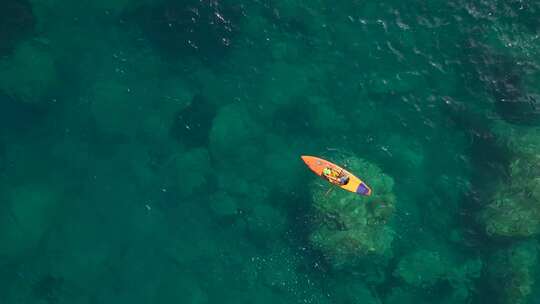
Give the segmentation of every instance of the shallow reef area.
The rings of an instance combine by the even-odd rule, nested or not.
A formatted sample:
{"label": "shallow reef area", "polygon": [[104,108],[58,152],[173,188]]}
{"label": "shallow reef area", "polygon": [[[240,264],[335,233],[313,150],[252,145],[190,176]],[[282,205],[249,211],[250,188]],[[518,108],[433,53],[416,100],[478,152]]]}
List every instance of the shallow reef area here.
{"label": "shallow reef area", "polygon": [[[429,303],[466,304],[533,304],[539,300],[540,166],[540,1],[342,1],[331,3],[320,1],[139,0],[87,1],[43,0],[8,0],[0,3],[0,296],[0,303],[191,303],[425,304]],[[317,155],[346,168],[373,188],[373,196],[361,196],[333,187],[306,168],[299,155]]]}

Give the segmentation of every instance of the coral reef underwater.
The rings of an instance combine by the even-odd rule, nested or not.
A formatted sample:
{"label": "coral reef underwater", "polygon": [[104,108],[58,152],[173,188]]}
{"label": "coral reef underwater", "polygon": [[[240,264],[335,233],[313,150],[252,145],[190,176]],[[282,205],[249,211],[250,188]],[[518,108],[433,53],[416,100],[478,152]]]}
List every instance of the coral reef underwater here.
{"label": "coral reef underwater", "polygon": [[[322,303],[412,304],[449,303],[533,304],[540,298],[539,261],[540,207],[540,1],[389,1],[191,0],[116,0],[76,1],[54,0],[5,0],[0,7],[0,303]],[[300,158],[302,154],[319,155],[347,168],[373,188],[373,196],[365,197],[334,188],[305,168]]]}
{"label": "coral reef underwater", "polygon": [[362,179],[371,180],[375,183],[370,186],[378,190],[375,194],[364,200],[356,194],[334,189],[327,190],[328,184],[324,181],[315,181],[311,183],[311,193],[313,200],[313,230],[309,237],[314,247],[320,250],[334,268],[345,269],[365,264],[368,260],[370,264],[378,260],[387,260],[392,257],[392,243],[395,233],[387,224],[390,220],[395,208],[396,200],[393,190],[394,180],[387,175],[383,174],[378,167],[363,160],[355,158],[345,158],[340,163],[347,164],[347,169],[353,172],[362,172]]}

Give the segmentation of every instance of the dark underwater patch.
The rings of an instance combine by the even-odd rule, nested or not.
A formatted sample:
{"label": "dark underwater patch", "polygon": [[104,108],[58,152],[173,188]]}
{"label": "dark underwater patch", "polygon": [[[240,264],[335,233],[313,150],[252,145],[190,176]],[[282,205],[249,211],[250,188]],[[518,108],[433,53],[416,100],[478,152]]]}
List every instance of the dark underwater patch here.
{"label": "dark underwater patch", "polygon": [[57,303],[61,295],[61,291],[64,281],[62,278],[58,278],[51,275],[46,275],[37,281],[33,287],[33,292],[35,297],[45,303]]}
{"label": "dark underwater patch", "polygon": [[492,97],[494,108],[498,115],[505,121],[516,125],[531,126],[540,125],[540,96],[533,93],[529,92],[524,82],[526,77],[530,77],[532,73],[537,73],[535,66],[531,63],[527,61],[521,61],[517,58],[512,57],[496,53],[486,45],[476,44],[476,41],[471,47],[471,61],[475,66],[475,77],[483,83],[483,87]]}
{"label": "dark underwater patch", "polygon": [[[309,28],[305,23],[304,18],[308,18],[313,17],[306,13],[310,11],[306,8],[302,8],[302,11],[307,14],[300,14],[291,16],[283,15],[280,11],[272,1],[268,1],[268,3],[264,3],[262,6],[261,14],[267,19],[275,26],[279,28],[283,33],[290,35],[306,35],[311,34]],[[307,2],[306,5],[310,5]]]}
{"label": "dark underwater patch", "polygon": [[22,102],[12,97],[0,92],[0,102],[1,106],[0,115],[0,135],[16,135],[21,136],[24,132],[29,131],[35,128],[36,124],[42,120],[47,113],[45,107],[35,105]]}
{"label": "dark underwater patch", "polygon": [[294,101],[280,108],[274,113],[272,121],[272,129],[281,134],[308,134],[311,129],[310,124],[311,117],[306,109],[309,109],[309,104],[307,99],[302,97],[296,97]]}
{"label": "dark underwater patch", "polygon": [[206,98],[200,95],[195,95],[189,106],[181,110],[176,114],[175,119],[171,128],[171,136],[188,147],[195,147],[206,146],[208,143],[208,139],[213,120],[216,114],[215,108],[210,104]]}
{"label": "dark underwater patch", "polygon": [[12,51],[16,43],[28,36],[33,32],[36,22],[32,10],[32,8],[29,2],[25,0],[4,0],[0,6],[0,56],[5,55]]}
{"label": "dark underwater patch", "polygon": [[126,16],[127,20],[139,25],[147,39],[160,51],[166,56],[182,58],[188,55],[197,57],[204,61],[222,58],[227,52],[234,39],[243,10],[243,6],[230,4],[223,1],[211,0],[198,0],[176,1],[171,0],[140,7]]}
{"label": "dark underwater patch", "polygon": [[502,57],[500,60],[496,60],[492,68],[492,72],[488,77],[488,83],[494,97],[496,109],[499,115],[508,122],[520,125],[536,125],[540,123],[540,99],[527,91],[523,86],[523,76],[527,72],[516,63]]}
{"label": "dark underwater patch", "polygon": [[453,122],[453,126],[456,130],[465,134],[469,140],[469,144],[464,152],[467,158],[470,159],[471,170],[469,179],[471,183],[471,189],[463,194],[460,207],[459,218],[462,227],[470,228],[466,230],[470,238],[475,238],[474,242],[482,242],[487,241],[483,236],[478,234],[482,229],[478,225],[475,219],[475,215],[485,207],[485,203],[489,201],[489,195],[494,192],[496,186],[507,176],[507,169],[511,155],[509,150],[499,144],[496,136],[490,128],[490,118],[473,111],[465,107],[449,107],[445,108],[445,113],[449,119]]}

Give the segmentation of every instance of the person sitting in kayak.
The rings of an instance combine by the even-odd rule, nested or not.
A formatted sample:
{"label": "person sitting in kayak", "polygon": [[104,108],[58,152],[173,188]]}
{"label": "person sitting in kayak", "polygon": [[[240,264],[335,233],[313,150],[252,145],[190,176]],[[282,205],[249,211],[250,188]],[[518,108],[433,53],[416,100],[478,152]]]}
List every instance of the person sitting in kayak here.
{"label": "person sitting in kayak", "polygon": [[331,183],[339,185],[345,185],[349,181],[349,177],[345,175],[340,176],[340,173],[328,167],[327,167],[323,169],[323,176],[328,179]]}

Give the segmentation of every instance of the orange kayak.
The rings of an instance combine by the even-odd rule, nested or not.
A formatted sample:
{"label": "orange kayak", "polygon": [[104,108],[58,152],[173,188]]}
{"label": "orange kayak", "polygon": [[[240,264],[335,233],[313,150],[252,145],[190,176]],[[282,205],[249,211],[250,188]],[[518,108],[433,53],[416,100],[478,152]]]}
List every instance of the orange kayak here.
{"label": "orange kayak", "polygon": [[302,159],[309,168],[316,174],[322,177],[331,183],[345,190],[362,195],[370,196],[372,191],[361,179],[360,179],[341,167],[323,159],[312,156],[301,156]]}

